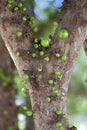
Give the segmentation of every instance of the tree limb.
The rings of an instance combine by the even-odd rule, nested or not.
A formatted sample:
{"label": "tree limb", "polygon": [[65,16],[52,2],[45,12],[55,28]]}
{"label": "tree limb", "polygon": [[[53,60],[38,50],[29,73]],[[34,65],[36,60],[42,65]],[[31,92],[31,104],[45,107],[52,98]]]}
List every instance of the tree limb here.
{"label": "tree limb", "polygon": [[[64,16],[61,22],[59,27],[52,38],[51,44],[51,48],[48,48],[48,50],[45,50],[45,54],[51,57],[49,62],[44,61],[44,58],[39,56],[39,50],[35,50],[33,47],[33,39],[39,35],[35,34],[32,33],[31,28],[29,23],[23,23],[21,20],[21,16],[23,15],[21,11],[15,12],[10,11],[12,10],[5,9],[2,13],[1,11],[0,17],[2,20],[2,24],[0,24],[0,33],[5,42],[7,48],[21,76],[23,76],[24,72],[28,73],[30,77],[30,82],[28,82],[27,87],[29,90],[32,106],[32,108],[34,112],[33,117],[34,115],[35,126],[35,130],[51,130],[55,129],[55,130],[59,129],[56,126],[56,122],[61,121],[65,130],[67,130],[67,126],[64,121],[64,117],[65,119],[67,115],[66,108],[66,97],[68,88],[68,84],[70,79],[73,68],[74,68],[75,62],[81,47],[87,36],[87,21],[86,23],[87,10],[86,6],[87,4],[86,0],[82,1],[83,0],[79,0],[79,2],[73,1],[76,2],[75,5],[71,6],[72,7],[66,6],[67,8]],[[60,28],[66,28],[69,32],[69,36],[68,40],[59,40],[57,34]],[[61,55],[66,55],[67,57],[67,61],[62,61],[60,57],[59,59],[55,57],[55,52],[60,52]],[[57,79],[54,74],[54,70],[58,70],[60,71],[62,75],[62,79],[60,80]],[[23,37],[18,39],[16,36],[16,32],[19,30],[23,30]],[[52,94],[53,90],[57,90],[59,91],[61,95],[57,97],[56,97]],[[60,115],[58,120],[58,117],[54,114],[57,109],[61,110],[62,112],[61,117]],[[29,55],[28,54],[32,52],[36,52],[38,57],[34,58],[33,58]],[[43,67],[43,71],[40,75],[37,71],[38,66]],[[48,79],[52,79],[54,80],[54,84],[52,86],[48,84]],[[50,96],[52,100],[52,102],[48,103],[46,101],[46,97]],[[21,56],[19,57],[16,56],[16,52],[20,52]],[[29,14],[28,17],[30,17]]]}

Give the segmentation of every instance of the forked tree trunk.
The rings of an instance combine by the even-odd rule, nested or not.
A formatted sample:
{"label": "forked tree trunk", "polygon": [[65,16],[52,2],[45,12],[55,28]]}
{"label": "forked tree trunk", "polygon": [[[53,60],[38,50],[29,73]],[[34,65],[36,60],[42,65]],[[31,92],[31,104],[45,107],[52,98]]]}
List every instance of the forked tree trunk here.
{"label": "forked tree trunk", "polygon": [[[33,48],[33,42],[34,38],[38,37],[40,33],[33,34],[29,22],[23,22],[20,17],[27,14],[21,11],[13,12],[11,8],[9,11],[5,6],[5,5],[2,0],[0,0],[1,4],[1,11],[0,15],[2,22],[0,26],[0,33],[11,56],[18,70],[20,75],[23,77],[24,73],[27,73],[29,76],[29,81],[27,84],[27,88],[29,91],[30,96],[32,105],[34,121],[35,123],[35,130],[67,130],[69,129],[65,121],[65,119],[67,116],[67,110],[66,105],[67,97],[68,85],[75,62],[81,47],[86,38],[87,34],[87,1],[85,0],[69,0],[71,1],[66,0],[64,0],[68,2],[65,2],[66,8],[64,16],[60,24],[51,40],[51,47],[50,47],[46,50],[45,51],[45,56],[49,56],[51,58],[50,59],[47,63],[44,59],[44,55],[42,58],[39,54],[39,50],[37,48],[37,50]],[[66,40],[59,40],[57,34],[59,30],[59,29],[64,28],[68,30],[69,34],[69,38]],[[61,55],[65,55],[67,56],[67,60],[62,62],[61,58],[56,58],[55,55],[56,52],[60,52]],[[54,73],[55,69],[60,71],[62,75],[62,79],[61,80],[56,77]],[[16,33],[17,31],[21,31],[23,32],[23,36],[21,38],[17,38]],[[37,53],[37,57],[32,59],[31,52],[35,52]],[[60,93],[59,97],[54,94],[54,90],[58,90],[58,92]],[[37,70],[38,67],[42,67],[43,71],[39,73]],[[56,115],[56,110],[60,110],[62,113],[58,115]],[[54,82],[50,85],[48,82],[51,78]],[[16,52],[20,52],[20,57],[16,57]],[[47,99],[51,100],[49,104],[47,101]],[[61,125],[61,122],[63,127],[57,125]],[[30,17],[29,14],[26,16]],[[13,4],[12,8],[13,8],[14,4]],[[46,98],[49,97],[51,98]]]}
{"label": "forked tree trunk", "polygon": [[[13,85],[13,80],[12,75],[14,68],[14,66],[10,56],[8,53],[8,51],[7,51],[5,46],[0,36],[0,129],[1,130],[6,130],[13,129],[18,130],[17,123],[16,107],[15,100],[15,95]],[[5,78],[7,77],[7,80],[9,80],[9,82],[7,82]],[[8,75],[9,77],[10,75],[10,80],[8,78],[9,78]],[[2,69],[3,72],[1,72]]]}

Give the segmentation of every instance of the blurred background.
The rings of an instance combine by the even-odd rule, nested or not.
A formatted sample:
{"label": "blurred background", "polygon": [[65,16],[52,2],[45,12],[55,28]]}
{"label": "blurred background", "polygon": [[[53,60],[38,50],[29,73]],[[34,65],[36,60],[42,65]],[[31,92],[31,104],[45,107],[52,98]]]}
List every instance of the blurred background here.
{"label": "blurred background", "polygon": [[[0,36],[0,39],[0,87],[0,129],[3,130],[33,130],[33,124],[31,106],[29,99],[28,93],[27,93],[25,85],[21,78],[20,78],[16,69],[6,49],[3,41]],[[86,130],[87,126],[87,65],[85,56],[84,49],[82,48],[79,54],[70,82],[69,87],[69,91],[67,96],[68,100],[67,101],[67,105],[70,123],[70,126],[75,125],[78,129],[79,130]],[[53,35],[54,32],[58,25],[58,19],[64,14],[59,15],[55,15],[58,13],[58,9],[62,9],[62,5],[64,0],[21,0],[20,3],[21,1],[26,8],[27,8],[27,12],[31,13],[31,15],[35,18],[36,24],[35,26],[40,26],[41,29],[42,26],[47,26],[48,29],[44,31],[43,35]],[[51,32],[50,29],[50,25],[51,27]],[[55,20],[55,25],[54,23]]]}

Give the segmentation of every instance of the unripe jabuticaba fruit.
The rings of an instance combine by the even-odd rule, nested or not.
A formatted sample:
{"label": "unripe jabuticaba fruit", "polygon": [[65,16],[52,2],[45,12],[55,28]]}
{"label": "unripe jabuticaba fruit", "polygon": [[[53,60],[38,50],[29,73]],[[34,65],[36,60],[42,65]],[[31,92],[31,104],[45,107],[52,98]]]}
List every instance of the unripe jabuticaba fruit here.
{"label": "unripe jabuticaba fruit", "polygon": [[45,37],[41,39],[41,46],[45,48],[49,47],[50,43],[50,39],[46,37]]}
{"label": "unripe jabuticaba fruit", "polygon": [[58,38],[64,40],[66,40],[68,38],[69,34],[67,30],[65,29],[61,29],[58,33]]}

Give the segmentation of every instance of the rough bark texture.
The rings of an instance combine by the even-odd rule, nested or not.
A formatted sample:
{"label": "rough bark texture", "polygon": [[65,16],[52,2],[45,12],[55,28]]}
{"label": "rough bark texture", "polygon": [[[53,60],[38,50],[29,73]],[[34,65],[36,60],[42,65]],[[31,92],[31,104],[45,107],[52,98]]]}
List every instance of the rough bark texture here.
{"label": "rough bark texture", "polygon": [[[8,10],[8,9],[4,7],[4,9],[2,6],[6,6],[4,5],[2,0],[1,1],[1,9],[0,17],[2,21],[2,23],[0,26],[0,33],[13,60],[21,76],[25,73],[29,74],[30,78],[30,80],[27,85],[27,88],[29,91],[30,96],[32,105],[34,121],[35,123],[35,130],[60,130],[56,125],[57,122],[62,122],[64,130],[68,130],[68,127],[64,120],[67,116],[66,99],[68,89],[68,85],[75,62],[81,47],[86,38],[87,34],[87,1],[85,0],[65,0],[64,6],[65,10],[65,13],[63,19],[62,19],[59,27],[52,38],[51,42],[52,44],[50,48],[44,50],[46,56],[47,54],[50,58],[50,62],[46,62],[43,57],[39,56],[39,50],[34,49],[33,46],[33,40],[34,38],[39,36],[39,33],[35,34],[32,33],[30,24],[27,22],[25,23],[21,21],[21,17],[24,13],[21,11],[13,12],[12,9]],[[69,38],[66,40],[59,40],[57,34],[60,28],[66,28],[69,32]],[[62,61],[61,58],[56,58],[55,56],[55,52],[60,52],[62,56],[63,55],[67,55],[67,61]],[[54,73],[55,69],[60,71],[62,75],[62,79],[61,80],[57,79]],[[16,34],[16,32],[22,30],[23,34],[22,38],[17,39]],[[60,96],[56,96],[53,94],[53,90],[57,90],[59,91],[61,95]],[[28,54],[32,52],[36,52],[37,53],[37,57],[36,58],[32,58],[30,54]],[[55,113],[56,110],[60,110],[63,112],[58,117]],[[39,66],[43,68],[43,71],[40,73],[37,72],[37,69]],[[49,85],[48,82],[49,79],[53,79],[54,81],[53,85]],[[49,103],[46,102],[46,97],[50,97],[52,101]],[[22,56],[18,57],[15,55],[17,51],[19,51],[21,55]],[[24,14],[30,17],[28,13],[28,15],[26,13]],[[73,129],[72,127],[71,130]]]}
{"label": "rough bark texture", "polygon": [[[0,129],[2,130],[6,130],[11,129],[11,127],[16,130],[18,130],[17,125],[17,119],[16,110],[15,99],[15,95],[12,94],[13,88],[12,78],[11,77],[11,81],[5,86],[7,87],[2,86],[4,85],[2,84],[6,82],[4,81],[2,81],[1,74],[1,70],[0,72]],[[12,72],[14,68],[13,66],[14,66],[10,56],[8,53],[8,51],[7,51],[5,46],[0,36],[0,70],[3,69],[4,75],[8,77],[8,75],[11,75],[12,76]],[[2,79],[4,80],[4,78]]]}

